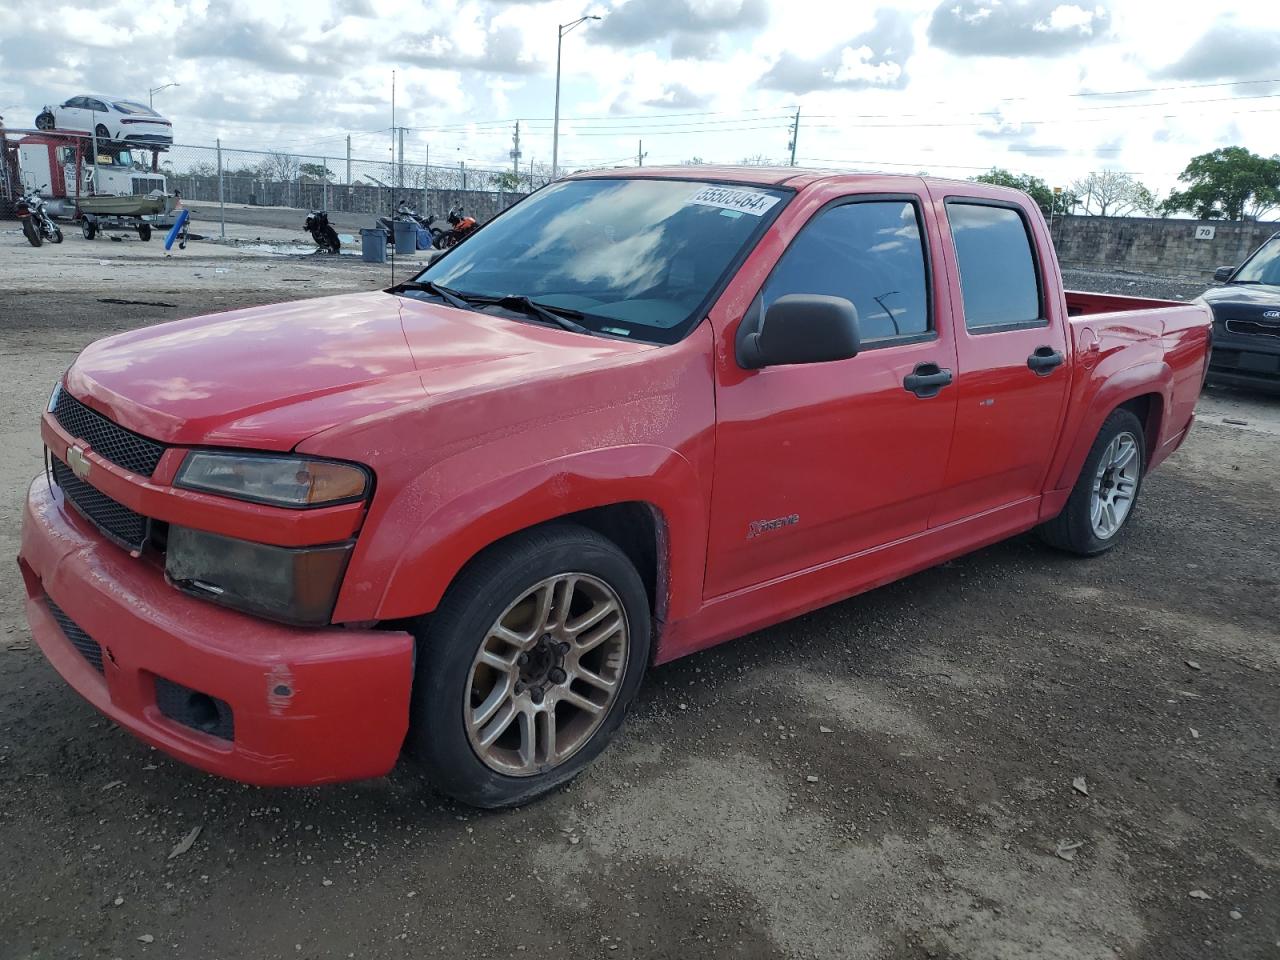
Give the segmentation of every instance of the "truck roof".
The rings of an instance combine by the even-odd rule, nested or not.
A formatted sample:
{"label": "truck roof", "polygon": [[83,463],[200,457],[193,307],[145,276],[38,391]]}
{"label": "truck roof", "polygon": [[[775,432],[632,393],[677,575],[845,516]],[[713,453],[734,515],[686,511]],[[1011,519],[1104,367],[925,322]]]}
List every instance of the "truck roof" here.
{"label": "truck roof", "polygon": [[919,176],[912,174],[846,171],[786,166],[722,165],[692,164],[688,165],[641,167],[622,167],[581,171],[571,176],[578,179],[611,178],[644,178],[671,179],[779,187],[800,190],[817,183],[834,181],[853,186],[859,181],[875,182],[882,185],[886,179],[943,186],[963,186],[969,195],[996,198],[1014,199],[1026,196],[1019,190],[971,181]]}

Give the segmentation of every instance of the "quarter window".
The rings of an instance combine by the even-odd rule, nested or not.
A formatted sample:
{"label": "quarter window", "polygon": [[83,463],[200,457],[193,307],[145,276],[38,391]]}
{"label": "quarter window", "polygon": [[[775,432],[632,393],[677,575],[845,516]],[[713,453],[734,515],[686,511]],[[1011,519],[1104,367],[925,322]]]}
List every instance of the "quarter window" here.
{"label": "quarter window", "polygon": [[1014,326],[1024,326],[1043,322],[1037,270],[1026,222],[1018,210],[1008,207],[953,201],[946,205],[959,268],[966,328],[975,331]]}
{"label": "quarter window", "polygon": [[857,311],[862,341],[867,342],[922,335],[930,330],[925,260],[918,212],[913,202],[895,199],[847,203],[820,212],[792,242],[764,285],[762,306],[766,309],[781,296],[789,294],[817,294],[841,297],[852,301]]}

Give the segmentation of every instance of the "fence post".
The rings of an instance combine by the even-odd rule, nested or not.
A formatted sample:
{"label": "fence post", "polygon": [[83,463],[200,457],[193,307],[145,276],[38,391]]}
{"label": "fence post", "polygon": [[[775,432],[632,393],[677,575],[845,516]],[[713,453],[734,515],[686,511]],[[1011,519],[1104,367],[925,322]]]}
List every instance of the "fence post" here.
{"label": "fence post", "polygon": [[216,139],[217,159],[218,186],[220,229],[220,235],[221,239],[225,239],[225,208],[224,185],[222,155],[220,138]]}
{"label": "fence post", "polygon": [[461,189],[464,193],[467,189],[466,182],[466,178],[465,161],[460,161],[461,183]]}

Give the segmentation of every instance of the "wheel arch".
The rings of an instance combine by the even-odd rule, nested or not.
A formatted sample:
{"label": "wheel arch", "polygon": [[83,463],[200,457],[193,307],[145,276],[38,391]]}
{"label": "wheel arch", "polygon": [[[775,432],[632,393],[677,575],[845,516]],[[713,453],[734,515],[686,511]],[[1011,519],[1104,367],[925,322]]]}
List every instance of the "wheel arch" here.
{"label": "wheel arch", "polygon": [[[656,632],[667,619],[688,616],[701,600],[707,518],[697,474],[684,458],[670,449],[642,445],[613,449],[612,465],[631,467],[635,472],[613,480],[600,475],[603,458],[576,458],[537,465],[521,475],[457,494],[438,503],[429,515],[406,526],[406,520],[383,515],[378,521],[399,544],[394,562],[387,572],[374,610],[359,598],[362,590],[383,579],[373,567],[356,570],[351,592],[340,597],[334,620],[395,620],[432,613],[450,585],[483,552],[513,536],[557,522],[575,522],[609,539],[633,562],[646,586]],[[352,567],[365,567],[357,557]]]}
{"label": "wheel arch", "polygon": [[1122,407],[1134,410],[1144,428],[1147,464],[1151,463],[1152,455],[1159,448],[1164,422],[1164,415],[1172,389],[1172,369],[1161,359],[1135,365],[1114,373],[1101,382],[1092,396],[1079,400],[1083,412],[1064,423],[1063,452],[1060,462],[1051,472],[1049,490],[1059,494],[1058,505],[1062,503],[1077,479],[1094,441],[1107,418],[1115,410]]}

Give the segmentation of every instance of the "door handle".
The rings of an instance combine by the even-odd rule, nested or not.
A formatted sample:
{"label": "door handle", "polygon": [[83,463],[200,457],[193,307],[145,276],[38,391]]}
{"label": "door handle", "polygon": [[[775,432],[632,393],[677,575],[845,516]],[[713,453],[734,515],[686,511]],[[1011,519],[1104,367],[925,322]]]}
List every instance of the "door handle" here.
{"label": "door handle", "polygon": [[1046,376],[1063,363],[1065,359],[1063,353],[1049,346],[1040,346],[1027,358],[1027,367],[1040,376]]}
{"label": "door handle", "polygon": [[912,373],[906,376],[903,381],[903,385],[906,390],[913,393],[920,398],[929,398],[937,396],[942,388],[952,383],[953,377],[950,369],[940,368],[935,362],[924,362],[916,365]]}

